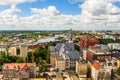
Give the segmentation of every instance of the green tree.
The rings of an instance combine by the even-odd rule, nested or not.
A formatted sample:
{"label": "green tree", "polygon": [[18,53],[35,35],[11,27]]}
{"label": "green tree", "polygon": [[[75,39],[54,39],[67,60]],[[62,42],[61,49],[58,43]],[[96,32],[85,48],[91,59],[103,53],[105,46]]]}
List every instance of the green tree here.
{"label": "green tree", "polygon": [[8,47],[7,45],[5,49],[6,49],[6,56],[9,56]]}
{"label": "green tree", "polygon": [[110,43],[114,43],[114,40],[112,39],[99,39],[99,42],[102,44],[108,45],[106,44]]}
{"label": "green tree", "polygon": [[0,58],[0,65],[3,65],[4,61],[4,59],[2,58]]}
{"label": "green tree", "polygon": [[42,64],[41,69],[43,70],[41,71],[46,71],[47,69],[47,65],[46,64]]}
{"label": "green tree", "polygon": [[16,61],[18,63],[22,63],[23,61],[24,60],[20,57],[18,57]]}
{"label": "green tree", "polygon": [[12,61],[10,62],[16,62],[16,61],[18,57],[14,56],[8,56],[10,57],[6,57],[10,60]]}
{"label": "green tree", "polygon": [[32,52],[28,52],[28,62],[32,62]]}
{"label": "green tree", "polygon": [[75,44],[74,47],[75,45],[75,50],[80,51],[80,47],[79,46]]}
{"label": "green tree", "polygon": [[115,42],[116,43],[120,43],[120,39],[116,39]]}
{"label": "green tree", "polygon": [[50,63],[50,52],[49,49],[46,57],[46,62],[49,63]]}

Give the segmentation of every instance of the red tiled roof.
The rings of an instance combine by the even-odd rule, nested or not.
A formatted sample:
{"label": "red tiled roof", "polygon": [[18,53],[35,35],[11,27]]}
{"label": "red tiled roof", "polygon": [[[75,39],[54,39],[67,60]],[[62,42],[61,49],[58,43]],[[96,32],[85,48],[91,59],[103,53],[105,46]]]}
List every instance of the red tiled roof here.
{"label": "red tiled roof", "polygon": [[94,41],[98,42],[99,41],[95,38],[89,38],[90,43],[91,41],[95,42]]}
{"label": "red tiled roof", "polygon": [[95,61],[93,64],[93,67],[98,70],[102,67],[101,66],[99,62]]}
{"label": "red tiled roof", "polygon": [[34,65],[34,63],[6,63],[4,64],[3,65],[3,69],[16,69],[17,68],[23,71],[26,71],[26,67],[27,68]]}
{"label": "red tiled roof", "polygon": [[99,44],[99,40],[98,40],[95,38],[86,37],[84,38],[80,38],[82,39],[78,42],[79,46],[83,47],[87,47],[95,45],[95,44]]}

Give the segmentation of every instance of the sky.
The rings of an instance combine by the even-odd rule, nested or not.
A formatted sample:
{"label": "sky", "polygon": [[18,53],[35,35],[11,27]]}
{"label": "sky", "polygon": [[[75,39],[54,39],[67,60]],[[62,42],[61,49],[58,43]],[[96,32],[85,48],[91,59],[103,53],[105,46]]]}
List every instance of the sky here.
{"label": "sky", "polygon": [[68,30],[71,28],[74,30],[120,30],[120,0],[0,0],[0,30]]}

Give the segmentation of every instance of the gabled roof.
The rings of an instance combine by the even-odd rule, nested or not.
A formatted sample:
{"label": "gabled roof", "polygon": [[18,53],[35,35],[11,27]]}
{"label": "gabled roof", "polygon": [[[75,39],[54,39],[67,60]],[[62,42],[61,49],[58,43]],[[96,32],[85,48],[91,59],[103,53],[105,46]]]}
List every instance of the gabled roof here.
{"label": "gabled roof", "polygon": [[65,50],[69,51],[74,50],[74,44],[72,43],[65,43],[65,47],[64,45]]}
{"label": "gabled roof", "polygon": [[63,43],[57,43],[56,47],[55,45],[55,50],[58,51],[60,51],[61,48]]}
{"label": "gabled roof", "polygon": [[[74,44],[72,43],[57,43],[56,47],[55,45],[55,50],[57,51],[61,51],[60,50],[62,46],[65,50],[69,51],[74,50]],[[64,46],[63,47],[63,45],[64,45]]]}
{"label": "gabled roof", "polygon": [[59,50],[63,51],[63,53],[67,55],[67,57],[68,55],[70,59],[73,60],[79,60],[80,59],[79,56],[80,56],[78,52],[74,50],[74,43],[58,43],[55,47],[56,52],[57,51],[61,51]]}
{"label": "gabled roof", "polygon": [[72,49],[74,49],[74,43],[65,43],[65,46],[67,46]]}
{"label": "gabled roof", "polygon": [[67,54],[70,58],[72,60],[79,60],[80,58],[79,57],[79,53],[74,51],[68,51],[68,54]]}
{"label": "gabled roof", "polygon": [[50,52],[55,52],[55,47],[54,46],[50,46],[49,48]]}
{"label": "gabled roof", "polygon": [[3,64],[3,69],[18,69],[22,71],[26,71],[27,68],[31,66],[34,66],[34,63],[7,63]]}

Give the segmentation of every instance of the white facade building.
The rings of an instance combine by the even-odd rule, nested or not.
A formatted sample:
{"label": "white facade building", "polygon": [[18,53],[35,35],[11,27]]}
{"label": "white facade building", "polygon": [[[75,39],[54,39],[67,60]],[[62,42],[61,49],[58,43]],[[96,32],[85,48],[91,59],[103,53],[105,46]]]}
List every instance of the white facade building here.
{"label": "white facade building", "polygon": [[120,50],[120,43],[109,43],[108,45],[109,49],[116,49]]}

